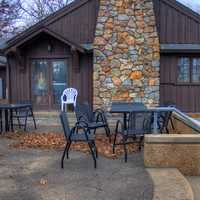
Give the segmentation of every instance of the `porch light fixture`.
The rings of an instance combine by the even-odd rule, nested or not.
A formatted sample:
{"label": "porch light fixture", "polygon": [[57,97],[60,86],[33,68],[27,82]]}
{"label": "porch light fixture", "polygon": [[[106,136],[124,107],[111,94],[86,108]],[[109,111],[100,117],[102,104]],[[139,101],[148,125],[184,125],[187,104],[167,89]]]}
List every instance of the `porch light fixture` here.
{"label": "porch light fixture", "polygon": [[52,52],[53,48],[51,43],[49,43],[47,47],[48,52]]}

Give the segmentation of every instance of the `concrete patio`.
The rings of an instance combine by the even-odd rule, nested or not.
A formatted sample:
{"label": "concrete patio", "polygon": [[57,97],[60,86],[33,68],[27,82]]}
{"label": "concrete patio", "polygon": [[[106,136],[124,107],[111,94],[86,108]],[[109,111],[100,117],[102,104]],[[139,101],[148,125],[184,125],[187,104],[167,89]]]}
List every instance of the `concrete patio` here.
{"label": "concrete patio", "polygon": [[117,200],[150,200],[153,196],[153,182],[143,164],[142,153],[136,153],[131,155],[127,164],[124,163],[123,159],[111,160],[101,157],[98,159],[98,167],[95,171],[90,155],[77,152],[71,152],[69,161],[65,160],[65,168],[63,171],[60,167],[60,160],[61,152],[53,150],[45,150],[27,149],[23,150],[10,148],[7,146],[14,141],[2,138],[1,137],[0,144],[0,199],[5,200],[56,200]]}
{"label": "concrete patio", "polygon": [[[123,156],[113,160],[100,156],[98,160],[98,168],[94,170],[91,156],[87,154],[73,151],[70,152],[70,159],[65,161],[65,170],[60,169],[60,158],[63,151],[57,150],[46,150],[26,148],[26,149],[12,148],[8,146],[16,141],[4,137],[0,137],[0,199],[5,200],[83,200],[136,200],[188,200],[198,200],[200,192],[200,184],[199,177],[184,177],[177,169],[153,168],[145,168],[143,160],[143,152],[130,154],[128,160],[127,164],[124,163]],[[38,126],[37,133],[49,133],[53,132],[62,134],[62,130],[59,122],[58,113],[36,113],[36,117]],[[191,128],[185,128],[187,125],[177,124],[178,132],[184,129],[188,132],[191,132]],[[70,121],[72,125],[75,120],[74,114],[70,113]],[[110,123],[112,129],[118,117],[114,117]],[[31,120],[28,128],[29,132],[34,132]]]}

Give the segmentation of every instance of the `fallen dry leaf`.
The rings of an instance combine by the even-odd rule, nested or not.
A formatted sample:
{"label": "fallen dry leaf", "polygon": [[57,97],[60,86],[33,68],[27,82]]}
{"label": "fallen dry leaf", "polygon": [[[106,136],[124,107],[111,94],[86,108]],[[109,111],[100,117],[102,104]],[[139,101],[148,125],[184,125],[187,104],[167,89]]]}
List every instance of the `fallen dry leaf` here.
{"label": "fallen dry leaf", "polygon": [[47,184],[47,180],[43,178],[40,179],[40,184],[42,185],[46,185]]}
{"label": "fallen dry leaf", "polygon": [[[25,148],[29,148],[50,149],[64,149],[66,142],[63,134],[57,133],[20,133],[13,133],[13,135],[9,134],[5,137],[18,141],[13,144],[10,145],[11,147],[24,149]],[[122,145],[116,146],[115,153],[116,154],[113,154],[112,149],[112,143],[109,143],[109,141],[105,134],[97,134],[96,137],[96,144],[98,151],[99,154],[106,157],[111,159],[115,159],[119,156],[123,155],[124,154],[124,150]],[[88,145],[88,144],[79,142],[81,143],[73,143],[71,147],[72,150],[78,151],[89,154],[90,152]],[[138,151],[138,145],[136,144],[130,144],[127,149],[129,153]],[[118,143],[121,139],[119,136],[117,140]],[[112,140],[113,142],[113,137]]]}

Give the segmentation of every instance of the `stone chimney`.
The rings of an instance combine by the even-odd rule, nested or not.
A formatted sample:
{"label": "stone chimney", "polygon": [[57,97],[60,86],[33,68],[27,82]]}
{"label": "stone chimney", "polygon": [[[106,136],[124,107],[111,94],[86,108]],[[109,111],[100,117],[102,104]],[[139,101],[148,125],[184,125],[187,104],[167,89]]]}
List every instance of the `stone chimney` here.
{"label": "stone chimney", "polygon": [[93,85],[94,89],[93,100],[94,107],[102,106],[105,102],[118,101],[142,102],[149,106],[154,106],[159,104],[159,86],[160,74],[159,76],[160,63],[159,40],[156,25],[152,0],[100,0],[100,5],[96,29],[94,44],[94,62]]}

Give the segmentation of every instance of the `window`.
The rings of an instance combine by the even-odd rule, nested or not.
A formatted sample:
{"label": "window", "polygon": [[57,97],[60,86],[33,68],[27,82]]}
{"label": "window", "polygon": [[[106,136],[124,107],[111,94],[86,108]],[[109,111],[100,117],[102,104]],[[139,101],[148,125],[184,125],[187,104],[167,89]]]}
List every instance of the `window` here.
{"label": "window", "polygon": [[178,64],[178,73],[177,77],[178,83],[200,83],[200,58],[188,57],[183,57],[179,59]]}
{"label": "window", "polygon": [[195,83],[200,83],[200,58],[195,58],[194,60],[193,58],[192,65],[192,82]]}
{"label": "window", "polygon": [[190,62],[189,58],[181,58],[180,60],[179,58],[178,69],[178,82],[189,82],[190,80]]}

